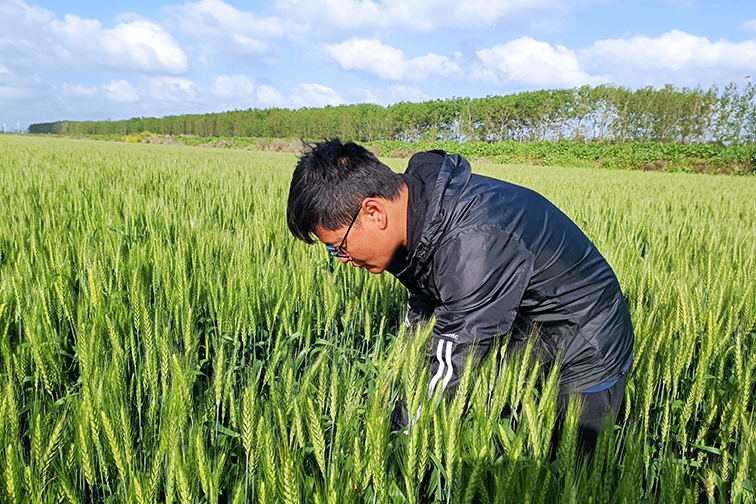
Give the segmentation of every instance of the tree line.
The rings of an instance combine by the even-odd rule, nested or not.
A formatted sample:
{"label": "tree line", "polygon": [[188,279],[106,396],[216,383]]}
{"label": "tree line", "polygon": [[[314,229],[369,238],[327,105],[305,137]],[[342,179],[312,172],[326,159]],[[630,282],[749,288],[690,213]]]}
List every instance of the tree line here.
{"label": "tree line", "polygon": [[658,142],[691,145],[713,142],[756,144],[756,87],[749,82],[740,88],[733,82],[721,89],[714,84],[710,89],[668,86],[657,88],[649,86],[633,90],[612,84],[561,89],[532,91],[500,96],[489,95],[483,98],[454,97],[417,103],[403,102],[388,106],[364,104],[291,109],[278,108],[237,110],[199,115],[176,115],[159,118],[142,117],[116,121],[62,121],[30,125],[30,133],[101,135],[117,134],[125,135],[148,131],[165,135],[183,135],[208,137],[298,138],[316,140],[335,137],[364,142],[395,140],[406,142],[424,141],[485,142],[493,143],[511,141],[522,143],[570,141],[580,143],[589,142],[610,144],[632,142]]}

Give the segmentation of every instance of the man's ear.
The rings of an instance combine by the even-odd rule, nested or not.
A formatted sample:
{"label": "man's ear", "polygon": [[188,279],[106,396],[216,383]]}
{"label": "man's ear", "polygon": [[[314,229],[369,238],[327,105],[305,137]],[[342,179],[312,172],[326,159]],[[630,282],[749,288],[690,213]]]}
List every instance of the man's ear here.
{"label": "man's ear", "polygon": [[388,225],[388,217],[386,209],[383,202],[373,197],[363,200],[363,209],[367,216],[374,221],[381,230],[385,229]]}

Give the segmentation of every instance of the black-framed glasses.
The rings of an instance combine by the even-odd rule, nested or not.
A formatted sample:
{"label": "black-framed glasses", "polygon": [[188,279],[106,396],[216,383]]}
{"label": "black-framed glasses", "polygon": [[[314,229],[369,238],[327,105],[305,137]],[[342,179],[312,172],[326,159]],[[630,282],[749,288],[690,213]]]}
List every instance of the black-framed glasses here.
{"label": "black-framed glasses", "polygon": [[[335,247],[329,244],[326,244],[327,249],[333,257],[342,258],[350,258],[349,254],[342,249],[346,241],[347,236],[354,224],[362,208],[362,202],[357,211],[351,221],[349,225],[339,246]],[[369,198],[375,197],[375,193],[372,193],[366,197]]]}
{"label": "black-framed glasses", "polygon": [[350,256],[343,249],[346,239],[358,216],[362,208],[361,202],[360,205],[356,213],[355,213],[339,246],[335,247],[329,244],[326,244],[327,249],[333,257],[342,258],[349,258]]}

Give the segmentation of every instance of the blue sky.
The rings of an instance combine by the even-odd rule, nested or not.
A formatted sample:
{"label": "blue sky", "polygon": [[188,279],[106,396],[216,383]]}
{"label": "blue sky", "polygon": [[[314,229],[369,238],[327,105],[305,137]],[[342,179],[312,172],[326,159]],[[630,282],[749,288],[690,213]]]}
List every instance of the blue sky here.
{"label": "blue sky", "polygon": [[721,88],[733,81],[742,86],[756,77],[756,0],[202,0],[196,1],[0,0],[0,120],[9,130],[32,123],[62,120],[96,120],[274,107],[296,108],[368,102],[382,104],[464,96],[475,97],[607,83],[633,88],[671,84],[679,88],[717,85]]}

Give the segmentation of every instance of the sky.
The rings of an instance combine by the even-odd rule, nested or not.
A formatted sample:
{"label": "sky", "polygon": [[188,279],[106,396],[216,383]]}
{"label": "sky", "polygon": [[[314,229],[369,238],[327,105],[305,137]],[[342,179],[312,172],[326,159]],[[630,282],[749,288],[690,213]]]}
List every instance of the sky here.
{"label": "sky", "polygon": [[360,103],[390,104],[456,97],[477,97],[609,83],[634,89],[646,86],[723,87],[733,81],[741,88],[756,77],[756,0],[204,0],[181,2],[158,0],[0,0],[0,120],[8,132],[35,123],[62,120],[111,120],[274,107],[297,108]]}

